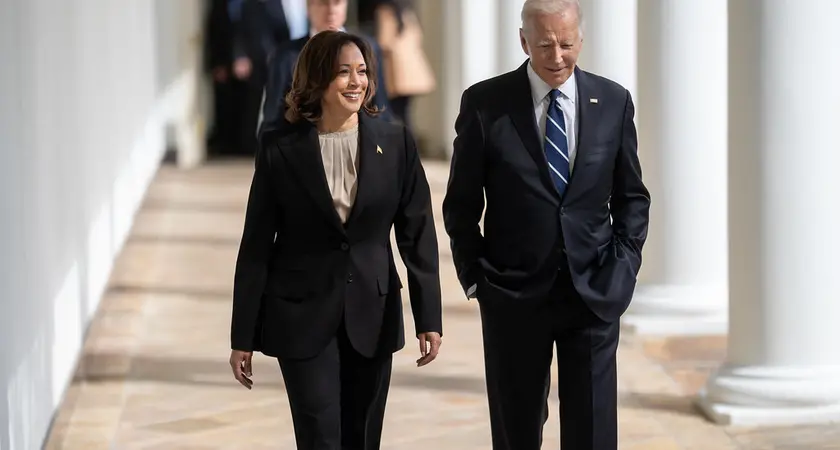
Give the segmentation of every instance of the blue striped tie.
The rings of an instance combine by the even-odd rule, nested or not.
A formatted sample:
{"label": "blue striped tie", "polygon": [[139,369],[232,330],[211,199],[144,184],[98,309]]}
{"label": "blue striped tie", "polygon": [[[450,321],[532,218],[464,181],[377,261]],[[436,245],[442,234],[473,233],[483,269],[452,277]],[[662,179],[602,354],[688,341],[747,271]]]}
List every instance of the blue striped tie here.
{"label": "blue striped tie", "polygon": [[566,133],[564,116],[559,101],[560,90],[554,89],[549,92],[549,102],[546,121],[545,147],[545,151],[551,177],[554,182],[560,196],[562,197],[568,184],[570,171],[568,141]]}

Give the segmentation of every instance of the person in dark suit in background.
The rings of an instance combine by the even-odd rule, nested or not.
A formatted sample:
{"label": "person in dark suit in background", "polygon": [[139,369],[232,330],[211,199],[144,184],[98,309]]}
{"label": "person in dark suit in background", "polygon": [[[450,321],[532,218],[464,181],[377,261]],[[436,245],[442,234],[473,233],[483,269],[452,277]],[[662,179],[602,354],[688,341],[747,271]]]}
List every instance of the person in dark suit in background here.
{"label": "person in dark suit in background", "polygon": [[246,83],[243,111],[240,117],[240,151],[244,154],[254,154],[256,150],[255,131],[260,112],[263,91],[268,77],[267,59],[278,46],[288,42],[290,38],[290,30],[288,25],[283,0],[228,0],[235,28],[235,37],[233,47],[233,74],[239,79]]}
{"label": "person in dark suit in background", "polygon": [[438,251],[430,191],[413,138],[406,128],[374,117],[377,109],[370,102],[378,84],[372,53],[366,40],[343,32],[329,31],[315,35],[303,48],[287,101],[284,126],[266,135],[257,158],[235,272],[230,364],[237,381],[251,389],[251,360],[254,350],[278,358],[290,402],[298,450],[379,449],[393,353],[404,346],[401,286],[389,238],[393,226],[399,251],[406,266],[410,299],[421,356],[416,365],[422,366],[436,359],[441,342],[442,326]]}
{"label": "person in dark suit in background", "polygon": [[213,122],[208,141],[208,146],[212,154],[226,154],[239,153],[240,142],[242,138],[242,120],[243,100],[246,94],[246,84],[233,75],[233,51],[235,36],[235,25],[231,17],[231,0],[208,0],[208,13],[205,24],[204,60],[205,70],[210,74],[213,84]]}
{"label": "person in dark suit in background", "polygon": [[[259,127],[259,135],[266,131],[275,129],[283,123],[282,119],[285,109],[284,97],[291,87],[294,67],[301,50],[311,37],[322,31],[329,30],[343,30],[347,19],[348,0],[308,0],[307,11],[311,27],[310,34],[302,38],[290,41],[284,45],[278,47],[269,60],[269,74],[265,90],[262,121]],[[375,39],[365,36],[366,40],[372,48],[373,56],[376,61],[377,79],[380,81],[372,103],[380,109],[382,118],[388,119],[392,116],[388,110],[388,95],[384,83],[382,52]]]}
{"label": "person in dark suit in background", "polygon": [[[578,450],[617,450],[617,387],[616,354],[619,338],[619,321],[633,295],[648,229],[650,196],[643,182],[637,150],[633,103],[629,92],[616,83],[575,67],[583,41],[579,3],[575,0],[525,0],[522,12],[521,44],[529,59],[518,69],[469,87],[462,97],[448,187],[443,206],[445,226],[450,239],[458,277],[468,296],[478,298],[482,323],[488,396],[494,450],[539,450],[547,412],[546,399],[553,347],[557,350],[562,448]],[[484,210],[484,234],[478,225]]]}

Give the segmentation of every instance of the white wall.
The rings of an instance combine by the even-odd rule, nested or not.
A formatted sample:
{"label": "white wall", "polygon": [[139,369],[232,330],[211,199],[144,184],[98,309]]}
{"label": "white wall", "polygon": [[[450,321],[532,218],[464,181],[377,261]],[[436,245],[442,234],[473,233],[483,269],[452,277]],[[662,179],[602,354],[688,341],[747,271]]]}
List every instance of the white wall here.
{"label": "white wall", "polygon": [[14,0],[5,4],[0,19],[0,226],[0,450],[40,449],[56,408],[72,376],[87,325],[96,310],[116,256],[130,228],[134,214],[159,163],[164,149],[164,123],[186,96],[177,92],[181,76],[159,77],[157,59],[155,2],[147,1],[75,0]]}

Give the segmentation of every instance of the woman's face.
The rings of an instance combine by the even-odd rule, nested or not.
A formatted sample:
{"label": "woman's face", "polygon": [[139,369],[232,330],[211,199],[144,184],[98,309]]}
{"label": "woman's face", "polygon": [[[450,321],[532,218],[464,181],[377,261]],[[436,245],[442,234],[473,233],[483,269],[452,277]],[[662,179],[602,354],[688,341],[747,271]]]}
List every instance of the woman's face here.
{"label": "woman's face", "polygon": [[327,88],[323,98],[323,110],[338,113],[342,112],[353,113],[358,112],[363,104],[368,86],[367,67],[362,53],[356,44],[349,43],[345,45],[341,50],[338,61],[338,68],[337,75]]}

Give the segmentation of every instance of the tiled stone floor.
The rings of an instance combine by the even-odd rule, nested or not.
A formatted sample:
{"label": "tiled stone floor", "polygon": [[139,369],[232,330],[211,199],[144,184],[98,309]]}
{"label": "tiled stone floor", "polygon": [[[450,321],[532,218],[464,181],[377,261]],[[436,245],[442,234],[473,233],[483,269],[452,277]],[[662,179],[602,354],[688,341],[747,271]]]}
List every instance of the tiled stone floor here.
{"label": "tiled stone floor", "polygon": [[[180,172],[168,166],[162,168],[148,194],[128,242],[112,276],[110,288],[89,333],[76,378],[56,418],[46,449],[293,449],[292,427],[279,370],[274,361],[258,355],[255,360],[255,389],[247,392],[232,379],[227,363],[231,281],[252,164],[246,160],[211,164],[194,171]],[[724,428],[707,422],[692,405],[692,397],[725,354],[725,337],[646,339],[624,334],[619,350],[621,405],[620,419],[621,447],[627,450],[840,449],[840,426],[757,429]],[[449,257],[448,242],[441,224],[439,231],[445,299],[445,341],[438,361],[420,370],[413,365],[416,351],[411,344],[396,355],[383,449],[411,450],[429,447],[444,450],[489,449],[488,416],[485,402],[480,331],[476,305],[463,299]],[[427,171],[434,192],[438,216],[447,174],[446,165],[427,161]],[[556,412],[547,426],[545,448],[558,448]]]}

